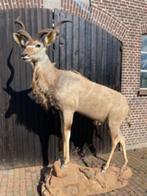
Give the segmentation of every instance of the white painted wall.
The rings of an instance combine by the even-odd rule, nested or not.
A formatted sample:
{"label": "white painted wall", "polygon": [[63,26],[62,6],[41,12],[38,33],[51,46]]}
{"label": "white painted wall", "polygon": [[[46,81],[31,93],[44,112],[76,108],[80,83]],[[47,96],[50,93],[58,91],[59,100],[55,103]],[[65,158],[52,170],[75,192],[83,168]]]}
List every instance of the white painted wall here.
{"label": "white painted wall", "polygon": [[61,9],[61,0],[43,0],[43,4],[44,8],[48,8],[52,9],[56,8]]}
{"label": "white painted wall", "polygon": [[[56,8],[61,9],[61,0],[43,0],[43,4],[44,8],[48,8],[52,9]],[[89,5],[89,0],[75,0],[75,2],[80,3],[78,4],[83,3]]]}

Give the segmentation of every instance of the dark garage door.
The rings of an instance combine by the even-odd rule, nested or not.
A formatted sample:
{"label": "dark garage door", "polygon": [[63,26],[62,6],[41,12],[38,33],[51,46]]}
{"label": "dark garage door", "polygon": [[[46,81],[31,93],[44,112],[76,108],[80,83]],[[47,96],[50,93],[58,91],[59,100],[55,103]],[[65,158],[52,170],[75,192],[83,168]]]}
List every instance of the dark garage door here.
{"label": "dark garage door", "polygon": [[[57,111],[51,109],[47,112],[42,109],[40,105],[35,102],[30,89],[32,74],[32,70],[30,65],[23,62],[20,58],[20,49],[14,42],[12,38],[12,33],[18,29],[14,24],[14,20],[20,15],[22,20],[25,24],[29,32],[34,36],[41,28],[51,26],[52,22],[59,21],[66,18],[72,20],[72,23],[63,24],[61,28],[61,33],[55,44],[49,48],[49,55],[52,61],[56,62],[56,66],[65,69],[77,70],[92,80],[118,90],[120,90],[121,53],[121,43],[114,37],[99,27],[88,22],[80,18],[58,10],[52,11],[44,9],[15,9],[17,10],[4,11],[0,11],[0,97],[0,168],[10,168],[37,164],[42,162],[45,166],[48,162],[52,162],[59,157],[60,141],[61,136],[59,118]],[[107,129],[107,125],[100,126],[97,131],[100,137],[94,132],[94,128],[90,120],[75,113],[74,123],[72,130],[72,138],[71,142],[74,146],[81,147],[85,146],[90,147],[92,143],[98,152],[100,152],[109,150],[110,140]]]}

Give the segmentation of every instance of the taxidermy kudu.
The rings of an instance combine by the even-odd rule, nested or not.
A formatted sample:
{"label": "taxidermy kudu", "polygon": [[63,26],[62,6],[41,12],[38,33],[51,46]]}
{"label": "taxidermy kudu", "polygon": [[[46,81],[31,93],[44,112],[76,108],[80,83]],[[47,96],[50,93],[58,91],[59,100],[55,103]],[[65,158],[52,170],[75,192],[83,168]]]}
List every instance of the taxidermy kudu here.
{"label": "taxidermy kudu", "polygon": [[92,119],[93,119],[94,123],[107,121],[109,126],[112,143],[112,148],[108,159],[106,164],[103,169],[104,172],[109,166],[112,156],[117,145],[119,142],[122,146],[125,162],[123,168],[127,165],[128,161],[127,157],[125,144],[125,140],[120,130],[120,127],[123,121],[128,117],[129,111],[129,107],[126,98],[120,93],[105,86],[96,83],[89,80],[77,72],[62,70],[56,68],[54,63],[51,62],[46,52],[49,45],[53,44],[59,34],[60,25],[66,22],[70,22],[72,21],[65,20],[58,23],[50,28],[43,29],[38,33],[39,37],[38,39],[33,39],[29,33],[25,29],[25,25],[18,19],[14,22],[22,27],[15,33],[13,33],[13,37],[16,43],[24,49],[20,57],[25,61],[31,63],[33,67],[33,74],[32,85],[33,93],[37,99],[39,103],[47,109],[51,105],[59,109],[61,118],[63,140],[64,144],[63,148],[64,160],[64,166],[70,161],[69,143],[71,134],[71,128],[73,120],[74,113],[78,112]]}

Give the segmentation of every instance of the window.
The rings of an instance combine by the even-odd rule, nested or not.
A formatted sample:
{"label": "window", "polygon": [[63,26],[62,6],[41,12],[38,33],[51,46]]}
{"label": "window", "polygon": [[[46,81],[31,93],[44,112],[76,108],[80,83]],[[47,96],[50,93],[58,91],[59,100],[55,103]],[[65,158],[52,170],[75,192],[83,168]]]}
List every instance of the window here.
{"label": "window", "polygon": [[140,86],[143,90],[144,88],[147,89],[147,34],[145,35],[143,35],[142,38],[141,54],[141,81]]}

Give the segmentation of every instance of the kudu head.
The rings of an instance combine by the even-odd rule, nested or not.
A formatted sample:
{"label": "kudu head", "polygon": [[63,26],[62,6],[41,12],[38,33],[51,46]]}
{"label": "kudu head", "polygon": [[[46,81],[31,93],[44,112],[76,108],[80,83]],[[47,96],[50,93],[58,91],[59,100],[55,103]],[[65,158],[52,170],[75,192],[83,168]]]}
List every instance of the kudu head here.
{"label": "kudu head", "polygon": [[15,33],[13,33],[13,37],[16,43],[23,48],[23,52],[22,52],[21,56],[24,61],[29,62],[33,64],[39,61],[42,61],[44,58],[46,54],[46,50],[48,46],[55,42],[56,39],[59,34],[60,30],[60,25],[67,22],[72,22],[68,20],[61,21],[55,25],[52,25],[52,27],[41,30],[38,34],[38,39],[33,39],[30,34],[26,31],[25,26],[21,20],[20,22],[19,16],[15,22],[15,24],[21,25],[19,26],[22,28]]}

